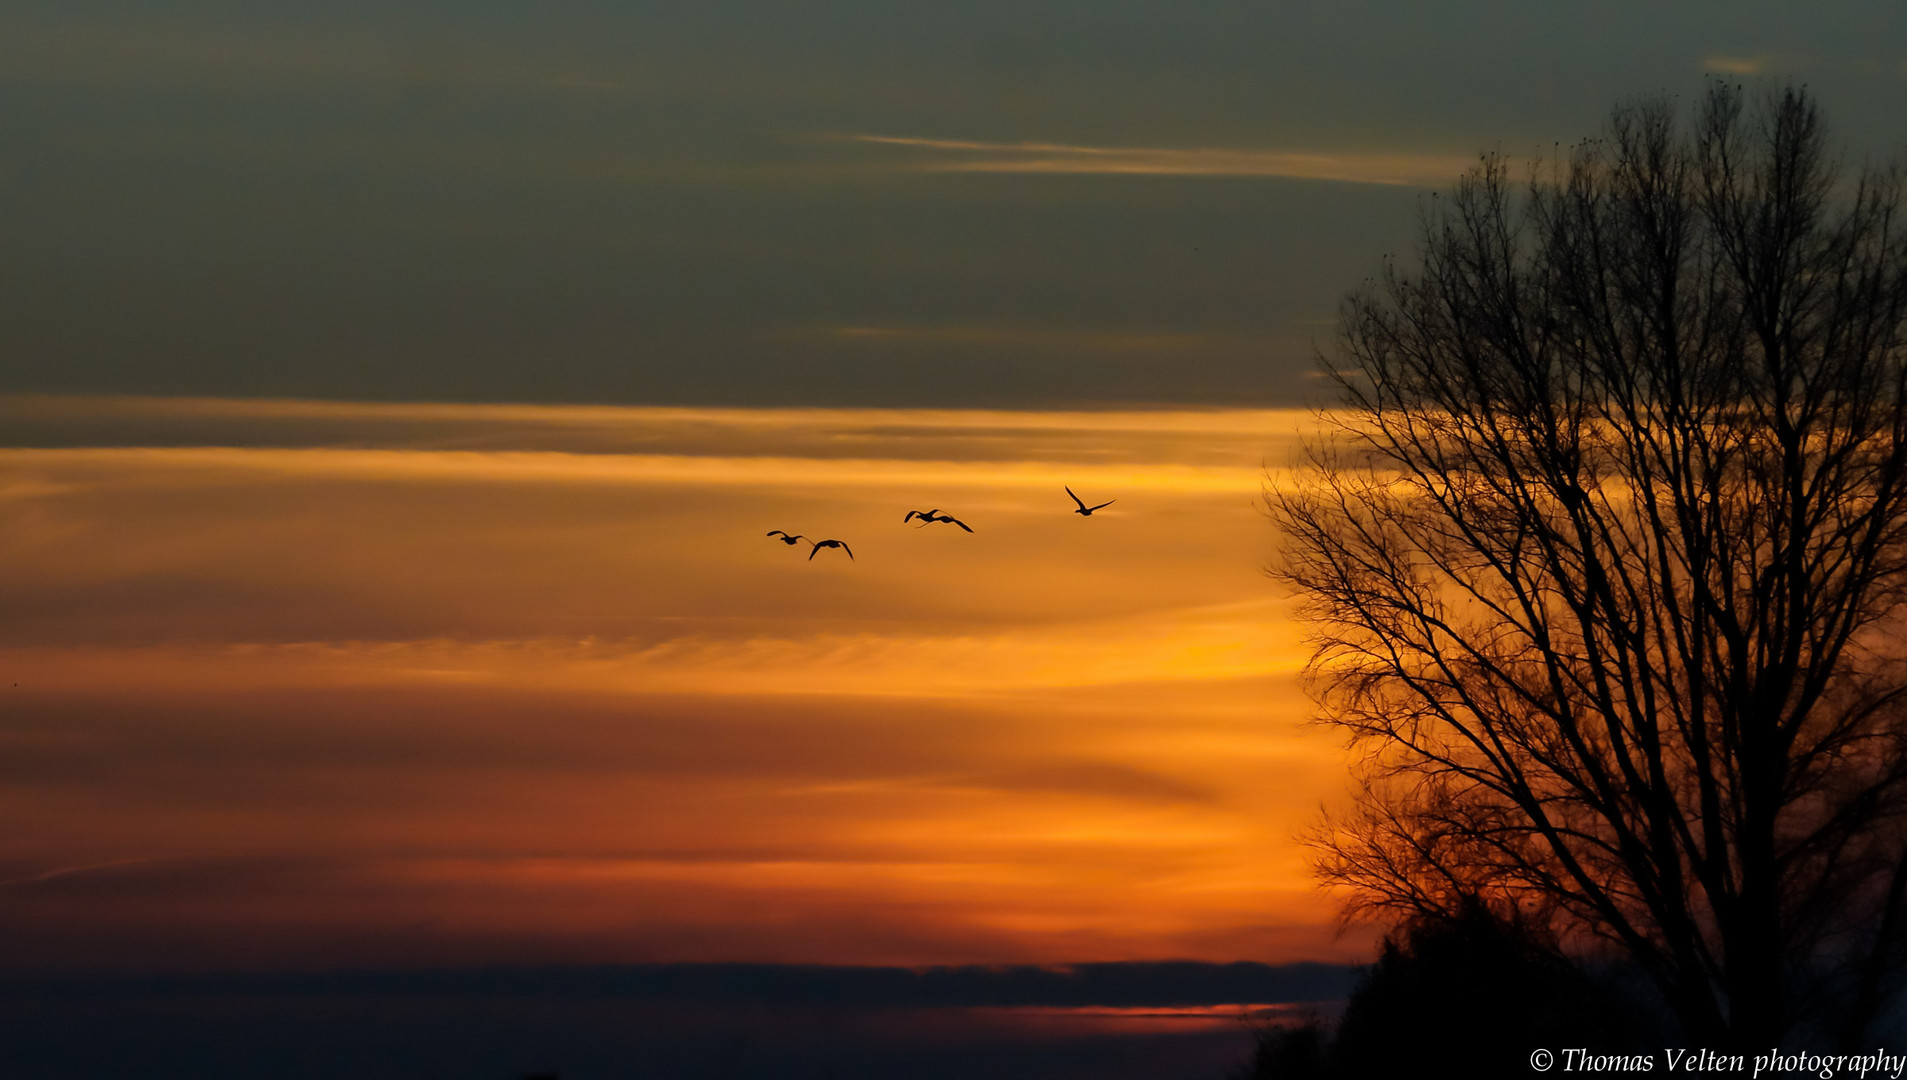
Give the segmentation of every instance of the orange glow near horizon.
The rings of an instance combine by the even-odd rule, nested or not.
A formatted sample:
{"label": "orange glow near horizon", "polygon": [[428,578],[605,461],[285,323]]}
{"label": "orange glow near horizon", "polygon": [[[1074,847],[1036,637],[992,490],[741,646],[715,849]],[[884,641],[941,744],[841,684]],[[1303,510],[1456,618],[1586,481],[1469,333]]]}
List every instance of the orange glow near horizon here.
{"label": "orange glow near horizon", "polygon": [[[1266,412],[993,413],[887,410],[699,410],[19,398],[0,400],[0,413],[41,441],[0,451],[0,688],[0,803],[18,827],[0,839],[0,917],[36,941],[13,962],[38,968],[722,960],[899,964],[1348,958],[1364,943],[1338,940],[1292,834],[1344,785],[1340,747],[1306,722],[1302,632],[1262,569],[1274,547],[1258,493],[1292,447],[1302,416]],[[769,528],[847,540],[856,557],[774,542]],[[902,524],[905,511],[933,507],[963,517],[976,531]],[[1073,514],[1063,484],[1111,506],[1088,519]]]}

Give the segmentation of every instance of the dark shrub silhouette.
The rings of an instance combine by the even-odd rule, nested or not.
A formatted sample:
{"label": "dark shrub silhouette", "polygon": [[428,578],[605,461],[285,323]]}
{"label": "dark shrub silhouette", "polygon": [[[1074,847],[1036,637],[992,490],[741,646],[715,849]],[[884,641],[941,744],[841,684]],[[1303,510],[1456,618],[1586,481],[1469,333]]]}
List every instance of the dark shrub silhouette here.
{"label": "dark shrub silhouette", "polygon": [[1324,1080],[1331,1076],[1327,1056],[1331,1047],[1326,1024],[1321,1018],[1313,1017],[1297,1023],[1269,1023],[1255,1029],[1256,1046],[1250,1059],[1232,1071],[1227,1080]]}
{"label": "dark shrub silhouette", "polygon": [[1385,941],[1380,956],[1351,995],[1333,1033],[1322,1020],[1261,1028],[1252,1060],[1233,1073],[1233,1080],[1364,1080],[1440,1072],[1475,1076],[1524,1075],[1533,1050],[1576,1048],[1599,1054],[1639,1054],[1658,1044],[1657,1032],[1631,997],[1610,981],[1593,977],[1524,928],[1496,918],[1478,904],[1445,919],[1423,919]]}

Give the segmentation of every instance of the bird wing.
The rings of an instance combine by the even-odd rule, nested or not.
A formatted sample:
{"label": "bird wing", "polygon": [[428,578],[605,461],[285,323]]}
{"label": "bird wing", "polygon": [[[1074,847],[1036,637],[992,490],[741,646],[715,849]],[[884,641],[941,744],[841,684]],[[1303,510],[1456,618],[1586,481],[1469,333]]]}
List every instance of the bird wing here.
{"label": "bird wing", "polygon": [[1065,489],[1070,497],[1076,502],[1081,509],[1086,509],[1084,502],[1076,494],[1071,491],[1070,487],[1066,487]]}
{"label": "bird wing", "polygon": [[846,552],[851,560],[854,558],[853,554],[850,547],[844,543],[836,541],[836,544],[841,547],[844,552]]}
{"label": "bird wing", "polygon": [[909,511],[903,519],[904,523],[911,521],[914,517],[919,516],[925,517],[918,511]]}
{"label": "bird wing", "polygon": [[956,518],[949,516],[943,516],[940,520],[955,524],[967,532],[972,533],[973,531],[968,525]]}
{"label": "bird wing", "polygon": [[764,535],[771,537],[779,535],[783,536],[787,535],[783,530],[770,530]]}
{"label": "bird wing", "polygon": [[1100,504],[1096,506],[1091,507],[1090,510],[1095,511],[1109,505],[1116,501],[1116,500],[1109,500],[1105,503]]}
{"label": "bird wing", "polygon": [[811,553],[808,560],[811,562],[823,545],[811,541],[812,546]]}

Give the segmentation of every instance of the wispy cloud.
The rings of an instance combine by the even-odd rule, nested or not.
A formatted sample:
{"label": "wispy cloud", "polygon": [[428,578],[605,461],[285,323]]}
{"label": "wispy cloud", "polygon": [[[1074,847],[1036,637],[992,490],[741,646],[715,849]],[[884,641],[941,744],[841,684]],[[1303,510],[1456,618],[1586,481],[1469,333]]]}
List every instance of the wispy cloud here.
{"label": "wispy cloud", "polygon": [[[792,489],[813,493],[834,489],[893,488],[903,500],[907,491],[921,489],[1031,489],[1047,492],[1070,483],[1181,494],[1252,494],[1270,470],[1253,464],[1228,467],[1173,463],[1155,464],[1029,461],[1012,463],[888,460],[869,458],[742,457],[531,452],[417,451],[304,448],[235,449],[219,447],[0,450],[0,470],[70,470],[143,475],[162,485],[166,477],[251,474],[307,482],[342,480],[616,485],[684,485],[697,488]],[[0,482],[0,498],[37,498],[74,489],[68,484],[20,483]]]}
{"label": "wispy cloud", "polygon": [[[335,402],[323,401],[0,395],[0,447],[57,449],[169,448],[213,453],[238,449],[337,450],[321,467],[312,455],[252,457],[299,469],[362,471],[375,460],[466,472],[495,466],[524,476],[550,470],[602,476],[687,470],[700,476],[709,462],[666,465],[660,458],[759,460],[743,470],[760,469],[766,461],[873,459],[887,473],[910,462],[994,462],[1109,465],[1216,464],[1253,470],[1310,424],[1310,413],[1296,410],[1012,411],[925,409],[766,409]],[[1068,332],[983,329],[836,328],[810,331],[842,340],[885,341],[952,334],[1005,343],[1025,340],[1015,335]],[[25,496],[49,482],[45,475],[0,471],[0,499]],[[438,456],[396,456],[384,451],[443,451]],[[1081,332],[1065,339],[1091,344],[1094,335]],[[614,464],[600,455],[626,458]]]}
{"label": "wispy cloud", "polygon": [[1100,331],[997,326],[862,326],[827,327],[819,332],[832,337],[869,342],[916,342],[973,345],[987,347],[1091,350],[1097,352],[1182,352],[1267,344],[1268,339],[1220,333]]}
{"label": "wispy cloud", "polygon": [[[121,420],[152,418],[357,421],[415,424],[437,421],[465,421],[492,426],[609,428],[647,426],[799,429],[874,424],[887,428],[898,426],[1038,430],[1061,427],[1079,431],[1215,431],[1263,433],[1268,421],[1287,421],[1310,416],[1306,409],[1104,410],[1091,411],[790,407],[775,408],[505,404],[337,401],[333,400],[0,394],[0,415],[10,420],[103,418]],[[825,332],[843,334],[901,334],[924,332],[900,328],[842,327]],[[1203,338],[1207,335],[1154,335],[1175,338]]]}
{"label": "wispy cloud", "polygon": [[1226,148],[1114,147],[1035,142],[997,142],[854,134],[842,137],[858,143],[909,149],[919,153],[903,167],[928,172],[964,172],[1268,177],[1375,184],[1439,186],[1448,183],[1474,163],[1472,156],[1404,153],[1338,153]]}
{"label": "wispy cloud", "polygon": [[1707,72],[1743,76],[1753,76],[1792,73],[1806,65],[1801,58],[1787,54],[1766,53],[1746,56],[1732,55],[1713,55],[1703,58],[1702,69]]}
{"label": "wispy cloud", "polygon": [[0,888],[24,885],[35,885],[74,875],[155,862],[149,857],[114,859],[75,865],[60,866],[31,873],[0,879]]}

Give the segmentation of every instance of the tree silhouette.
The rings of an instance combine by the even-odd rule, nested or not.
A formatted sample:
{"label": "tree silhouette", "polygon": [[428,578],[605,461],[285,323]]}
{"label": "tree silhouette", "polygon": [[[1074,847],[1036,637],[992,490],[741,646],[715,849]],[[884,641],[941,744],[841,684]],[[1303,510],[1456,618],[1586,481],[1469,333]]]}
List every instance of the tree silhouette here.
{"label": "tree silhouette", "polygon": [[1297,479],[1268,496],[1287,541],[1277,574],[1296,588],[1315,631],[1314,692],[1360,753],[1357,805],[1322,822],[1315,837],[1322,878],[1348,890],[1351,914],[1452,918],[1475,902],[1569,943],[1613,943],[1655,984],[1691,1038],[1763,1048],[1784,1037],[1857,1037],[1881,1005],[1900,957],[1907,870],[1907,669],[1900,613],[1907,577],[1907,247],[1899,233],[1897,171],[1842,176],[1827,152],[1816,105],[1794,89],[1749,108],[1739,87],[1712,83],[1687,128],[1661,100],[1616,108],[1605,133],[1517,185],[1501,157],[1486,155],[1451,196],[1429,203],[1417,269],[1387,271],[1346,300],[1334,377],[1344,399]]}

